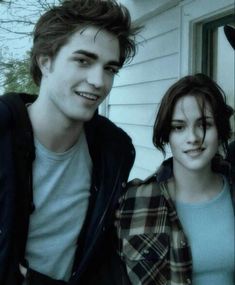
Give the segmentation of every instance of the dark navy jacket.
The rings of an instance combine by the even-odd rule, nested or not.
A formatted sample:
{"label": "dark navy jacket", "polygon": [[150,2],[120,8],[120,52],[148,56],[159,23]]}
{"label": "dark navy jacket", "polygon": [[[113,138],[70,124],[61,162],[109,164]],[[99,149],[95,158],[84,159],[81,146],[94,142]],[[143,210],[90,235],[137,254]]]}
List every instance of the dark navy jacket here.
{"label": "dark navy jacket", "polygon": [[[35,96],[24,94],[11,93],[0,97],[0,285],[16,285],[20,284],[18,268],[19,262],[24,262],[24,252],[27,239],[30,214],[34,211],[32,183],[32,166],[35,155],[32,127],[24,104],[35,101]],[[99,272],[99,266],[105,263],[113,250],[112,246],[115,241],[112,232],[115,210],[117,206],[119,197],[123,194],[128,176],[134,161],[135,153],[131,140],[126,133],[104,117],[95,114],[91,121],[85,123],[85,131],[93,164],[91,193],[88,211],[82,231],[78,238],[78,246],[79,250],[76,254],[73,273],[69,284],[88,284],[90,277]]]}

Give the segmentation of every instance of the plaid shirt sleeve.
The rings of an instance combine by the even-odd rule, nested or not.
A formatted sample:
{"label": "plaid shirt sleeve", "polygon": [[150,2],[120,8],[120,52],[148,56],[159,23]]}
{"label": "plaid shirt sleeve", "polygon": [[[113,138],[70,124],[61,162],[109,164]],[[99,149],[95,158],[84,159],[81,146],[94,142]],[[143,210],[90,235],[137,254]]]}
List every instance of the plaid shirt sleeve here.
{"label": "plaid shirt sleeve", "polygon": [[190,284],[191,278],[191,257],[188,246],[182,247],[182,239],[187,244],[186,238],[179,226],[178,219],[175,211],[169,209],[169,205],[172,205],[172,201],[164,193],[165,189],[160,187],[157,183],[144,183],[137,186],[130,187],[123,198],[117,216],[117,230],[119,241],[119,254],[126,265],[128,275],[133,285],[182,285]]}

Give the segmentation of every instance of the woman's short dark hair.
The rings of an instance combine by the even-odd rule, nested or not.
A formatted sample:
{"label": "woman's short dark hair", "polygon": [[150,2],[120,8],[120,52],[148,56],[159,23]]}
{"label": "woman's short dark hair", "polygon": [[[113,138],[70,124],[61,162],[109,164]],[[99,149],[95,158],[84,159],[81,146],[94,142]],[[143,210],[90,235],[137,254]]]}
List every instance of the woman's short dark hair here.
{"label": "woman's short dark hair", "polygon": [[42,75],[37,62],[38,55],[45,55],[54,58],[62,46],[66,44],[71,35],[75,33],[81,26],[94,25],[101,29],[104,29],[118,37],[120,49],[120,64],[122,65],[127,61],[132,59],[136,52],[135,36],[142,27],[132,27],[131,22],[131,18],[128,9],[114,0],[64,0],[60,6],[54,6],[41,16],[35,27],[34,32],[33,46],[31,52],[31,66],[30,71],[34,81],[38,85],[40,84]]}
{"label": "woman's short dark hair", "polygon": [[178,100],[184,96],[190,95],[195,97],[202,112],[202,119],[204,131],[204,137],[206,132],[205,107],[206,103],[210,104],[218,133],[218,137],[225,152],[227,151],[228,141],[231,135],[231,131],[230,118],[234,112],[232,108],[226,104],[226,97],[222,89],[210,78],[204,74],[198,73],[199,74],[186,76],[179,80],[169,88],[163,97],[160,105],[154,125],[153,134],[153,143],[165,156],[165,145],[169,143],[169,137],[171,130],[171,122],[175,105]]}

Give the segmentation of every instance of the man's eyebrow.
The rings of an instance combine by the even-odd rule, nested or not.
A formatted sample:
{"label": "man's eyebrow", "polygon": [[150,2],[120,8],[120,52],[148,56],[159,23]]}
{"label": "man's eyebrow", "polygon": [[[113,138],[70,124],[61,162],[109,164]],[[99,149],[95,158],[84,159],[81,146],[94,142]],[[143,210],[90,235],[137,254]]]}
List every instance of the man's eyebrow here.
{"label": "man's eyebrow", "polygon": [[[78,51],[74,51],[73,54],[76,54],[74,55],[79,54],[84,55],[94,60],[97,60],[98,58],[97,54],[84,50],[76,50]],[[107,63],[109,65],[113,65],[119,67],[117,68],[121,68],[122,66],[119,61],[112,60]]]}
{"label": "man's eyebrow", "polygon": [[91,58],[95,60],[98,59],[98,56],[94,53],[89,52],[85,50],[76,50],[78,51],[74,51],[73,54],[81,54]]}

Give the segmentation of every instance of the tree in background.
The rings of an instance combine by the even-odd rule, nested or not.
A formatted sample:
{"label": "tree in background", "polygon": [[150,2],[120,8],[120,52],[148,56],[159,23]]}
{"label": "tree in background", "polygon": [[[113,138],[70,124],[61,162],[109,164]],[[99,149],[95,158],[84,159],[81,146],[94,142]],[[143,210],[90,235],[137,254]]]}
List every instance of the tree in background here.
{"label": "tree in background", "polygon": [[29,67],[30,63],[29,61],[29,57],[27,57],[27,58],[23,60],[15,59],[10,59],[6,64],[5,62],[3,67],[4,71],[4,79],[3,83],[4,89],[4,93],[9,92],[26,92],[32,94],[37,94],[38,92],[38,88],[34,83],[29,73]]}
{"label": "tree in background", "polygon": [[25,46],[29,46],[29,42],[31,39],[34,26],[41,14],[50,7],[64,0],[0,0],[0,12],[1,16],[0,21],[0,94],[11,91],[33,93],[37,93],[37,89],[30,77],[29,70],[29,51],[27,54]]}

